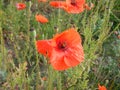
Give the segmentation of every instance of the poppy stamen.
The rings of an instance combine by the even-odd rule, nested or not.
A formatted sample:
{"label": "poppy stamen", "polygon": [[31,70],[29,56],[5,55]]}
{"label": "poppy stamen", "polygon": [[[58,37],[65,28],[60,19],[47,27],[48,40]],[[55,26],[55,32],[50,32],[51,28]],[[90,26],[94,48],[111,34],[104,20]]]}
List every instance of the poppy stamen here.
{"label": "poppy stamen", "polygon": [[64,49],[66,49],[66,45],[67,46],[65,42],[60,43],[62,42],[60,42],[58,45],[59,48],[63,50]]}

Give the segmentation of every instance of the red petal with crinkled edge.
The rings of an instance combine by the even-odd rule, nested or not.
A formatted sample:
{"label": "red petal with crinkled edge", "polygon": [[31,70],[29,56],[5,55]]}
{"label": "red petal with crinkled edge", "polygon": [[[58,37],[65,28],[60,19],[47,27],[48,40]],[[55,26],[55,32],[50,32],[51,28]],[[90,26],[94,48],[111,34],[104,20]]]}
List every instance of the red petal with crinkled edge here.
{"label": "red petal with crinkled edge", "polygon": [[60,71],[68,69],[68,68],[76,66],[81,63],[84,59],[84,54],[82,45],[79,43],[79,44],[73,47],[69,48],[64,52],[56,48],[53,48],[52,54],[50,58],[50,64],[52,65],[55,70],[59,70]]}
{"label": "red petal with crinkled edge", "polygon": [[75,14],[76,12],[76,14],[79,13],[83,12],[84,10],[84,8],[85,0],[66,0],[66,2],[68,6],[63,9],[69,13],[71,13]]}
{"label": "red petal with crinkled edge", "polygon": [[66,12],[76,14],[80,13],[84,11],[84,9],[83,5],[80,7],[71,5],[67,5],[69,6],[63,8]]}
{"label": "red petal with crinkled edge", "polygon": [[64,52],[58,51],[54,49],[51,56],[50,61],[51,64],[55,70],[59,70],[60,71],[65,70],[69,68],[69,65],[68,67],[64,61]]}
{"label": "red petal with crinkled edge", "polygon": [[37,41],[36,42],[36,47],[38,51],[38,52],[48,57],[50,57],[52,51],[51,40],[39,40]]}
{"label": "red petal with crinkled edge", "polygon": [[60,34],[58,34],[52,38],[54,39],[52,40],[55,40],[57,44],[60,42],[66,42],[68,48],[69,47],[73,45],[76,45],[82,42],[81,38],[79,34],[76,30],[75,28],[71,28],[66,30]]}
{"label": "red petal with crinkled edge", "polygon": [[81,44],[80,44],[73,46],[69,48],[68,49],[65,53],[65,57],[64,60],[67,66],[68,65],[69,67],[73,67],[81,63],[84,59],[84,53],[83,48]]}

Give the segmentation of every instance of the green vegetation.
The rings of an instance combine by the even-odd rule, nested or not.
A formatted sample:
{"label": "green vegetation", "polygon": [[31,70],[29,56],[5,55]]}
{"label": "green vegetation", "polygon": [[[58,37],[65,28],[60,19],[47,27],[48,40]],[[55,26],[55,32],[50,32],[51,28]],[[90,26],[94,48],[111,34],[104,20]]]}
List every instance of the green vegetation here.
{"label": "green vegetation", "polygon": [[[23,0],[27,7],[23,10],[17,10],[15,4],[22,0],[0,0],[0,90],[98,90],[98,83],[105,86],[109,90],[120,90],[120,0],[88,0],[85,2],[92,2],[95,6],[90,10],[86,10],[79,14],[70,14],[66,12],[61,9],[54,8],[49,5],[49,1],[45,3],[46,2],[40,2],[39,4],[37,0]],[[48,63],[46,58],[37,52],[35,44],[35,40],[49,39],[53,37],[56,33],[57,28],[59,33],[71,27],[76,27],[82,38],[83,49],[84,47],[85,58],[84,62],[77,66],[64,71],[57,71],[52,68]],[[49,21],[48,23],[42,24],[36,21],[35,16],[37,13],[45,15]]]}

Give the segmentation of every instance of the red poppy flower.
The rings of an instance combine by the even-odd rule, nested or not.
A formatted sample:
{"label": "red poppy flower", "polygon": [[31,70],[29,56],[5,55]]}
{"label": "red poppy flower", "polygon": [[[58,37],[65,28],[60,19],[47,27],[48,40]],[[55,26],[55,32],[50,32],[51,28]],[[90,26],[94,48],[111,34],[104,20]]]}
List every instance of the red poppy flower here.
{"label": "red poppy flower", "polygon": [[66,30],[60,34],[55,35],[52,39],[48,40],[38,40],[36,43],[36,45],[38,52],[48,57],[49,58],[49,62],[53,67],[54,69],[59,70],[65,70],[71,67],[73,67],[81,63],[84,59],[84,55],[83,48],[81,44],[81,40],[80,36],[74,28],[69,28],[71,29]]}
{"label": "red poppy flower", "polygon": [[26,4],[22,3],[17,3],[16,6],[18,10],[22,10],[26,8]]}
{"label": "red poppy flower", "polygon": [[90,9],[93,7],[89,7],[86,3],[85,5],[85,0],[67,0],[65,1],[52,1],[51,0],[50,5],[57,8],[62,8],[69,13],[80,13],[84,11],[84,9],[87,9],[88,11],[88,7]]}
{"label": "red poppy flower", "polygon": [[47,23],[48,21],[48,19],[42,15],[38,14],[40,15],[37,15],[35,16],[36,20],[37,21],[41,23]]}
{"label": "red poppy flower", "polygon": [[105,86],[100,86],[100,84],[98,84],[98,86],[99,90],[107,90]]}

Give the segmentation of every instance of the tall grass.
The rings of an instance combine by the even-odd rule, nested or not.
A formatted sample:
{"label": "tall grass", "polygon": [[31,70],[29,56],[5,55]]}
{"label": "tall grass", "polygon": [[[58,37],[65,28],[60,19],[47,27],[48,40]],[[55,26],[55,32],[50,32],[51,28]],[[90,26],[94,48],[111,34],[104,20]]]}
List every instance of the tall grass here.
{"label": "tall grass", "polygon": [[[109,89],[107,90],[112,90],[113,84],[101,81],[104,78],[99,78],[104,70],[101,66],[103,65],[102,60],[97,64],[98,70],[94,75],[92,69],[92,68],[100,57],[101,54],[104,53],[102,47],[105,41],[111,34],[114,31],[120,27],[118,23],[113,29],[113,22],[109,20],[112,12],[113,14],[112,8],[113,10],[115,0],[89,0],[94,4],[94,8],[89,11],[85,10],[85,11],[79,14],[69,14],[64,11],[60,9],[53,8],[47,3],[37,3],[37,1],[33,0],[26,2],[27,7],[25,10],[19,11],[16,9],[15,4],[21,0],[8,0],[5,4],[5,0],[1,0],[0,3],[0,89],[7,90],[97,90],[98,86],[98,82],[104,84]],[[48,64],[47,59],[38,53],[35,45],[35,41],[39,39],[49,39],[53,37],[57,33],[59,33],[71,27],[76,27],[81,36],[85,54],[85,58],[84,62],[77,66],[73,68],[63,71],[56,71]],[[49,19],[49,23],[44,24],[38,23],[35,19],[35,15],[38,13],[44,14]],[[118,84],[115,90],[119,90],[120,86]],[[35,37],[35,33],[37,34],[37,38]]]}

